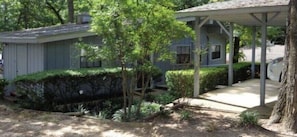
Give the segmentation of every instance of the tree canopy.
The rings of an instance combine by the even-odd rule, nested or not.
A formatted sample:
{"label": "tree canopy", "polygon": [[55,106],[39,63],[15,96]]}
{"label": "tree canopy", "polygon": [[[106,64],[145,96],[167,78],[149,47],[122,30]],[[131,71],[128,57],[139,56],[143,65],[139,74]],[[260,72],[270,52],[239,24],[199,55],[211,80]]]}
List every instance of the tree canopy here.
{"label": "tree canopy", "polygon": [[[126,104],[128,107],[128,120],[129,118],[131,105],[133,101],[134,87],[133,83],[137,83],[140,78],[142,91],[141,94],[141,99],[143,97],[149,82],[153,74],[156,73],[156,68],[153,64],[153,61],[150,57],[156,54],[159,60],[168,59],[170,56],[169,47],[174,40],[178,40],[186,37],[190,37],[194,35],[194,32],[183,22],[177,21],[175,18],[175,13],[172,9],[173,5],[169,0],[111,0],[94,0],[93,7],[91,12],[92,20],[92,31],[102,37],[103,44],[100,49],[98,55],[105,57],[105,59],[117,60],[121,65],[122,70],[124,105],[125,115],[126,113]],[[133,69],[132,76],[128,75],[127,71],[128,67]],[[126,102],[128,98],[128,103]]]}
{"label": "tree canopy", "polygon": [[[84,1],[78,0],[0,0],[0,12],[1,10],[0,19],[0,31],[11,31],[24,29],[31,28],[43,27],[48,26],[67,23],[69,20],[69,16],[73,16],[79,13],[84,12],[88,12],[90,8],[91,4],[90,4],[92,0],[82,0]],[[69,14],[69,10],[71,13],[71,6],[73,3],[73,13]],[[72,22],[74,21],[69,21]]]}

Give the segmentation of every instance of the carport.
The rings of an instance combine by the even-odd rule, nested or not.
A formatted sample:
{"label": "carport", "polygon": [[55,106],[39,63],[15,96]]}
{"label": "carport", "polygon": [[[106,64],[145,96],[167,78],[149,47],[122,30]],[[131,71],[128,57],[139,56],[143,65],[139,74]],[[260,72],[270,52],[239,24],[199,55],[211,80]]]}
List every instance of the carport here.
{"label": "carport", "polygon": [[[229,0],[231,1],[218,2],[195,7],[178,11],[176,15],[178,19],[185,20],[195,20],[195,30],[196,34],[195,45],[195,53],[199,53],[201,49],[200,34],[200,27],[210,20],[215,21],[220,25],[222,29],[229,37],[230,50],[229,54],[228,86],[232,86],[233,82],[233,62],[232,62],[234,50],[233,39],[233,24],[235,23],[241,25],[248,26],[253,28],[252,55],[252,79],[255,75],[255,62],[256,30],[257,26],[261,28],[261,67],[260,71],[261,75],[260,82],[260,104],[261,106],[265,105],[266,72],[266,54],[267,26],[286,26],[287,22],[288,6],[290,0]],[[199,54],[194,54],[194,67],[195,71],[194,76],[194,97],[198,97],[199,93],[199,78],[200,58]]]}

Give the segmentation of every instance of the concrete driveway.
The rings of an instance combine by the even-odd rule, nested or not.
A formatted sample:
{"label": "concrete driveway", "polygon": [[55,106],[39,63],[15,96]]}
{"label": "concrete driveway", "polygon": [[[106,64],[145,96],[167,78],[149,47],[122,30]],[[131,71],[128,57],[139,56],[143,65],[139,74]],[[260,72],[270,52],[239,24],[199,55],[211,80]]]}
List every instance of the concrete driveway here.
{"label": "concrete driveway", "polygon": [[[200,96],[199,98],[193,98],[181,99],[179,100],[185,102],[189,103],[189,105],[206,107],[215,109],[219,109],[229,111],[240,112],[244,111],[248,109],[254,108],[260,105],[260,79],[251,79],[253,80],[249,80],[239,83],[235,84],[231,87],[225,87],[215,90],[209,92],[201,95]],[[266,90],[265,103],[268,104],[277,100],[278,92],[279,94],[280,83],[269,80],[266,80]]]}

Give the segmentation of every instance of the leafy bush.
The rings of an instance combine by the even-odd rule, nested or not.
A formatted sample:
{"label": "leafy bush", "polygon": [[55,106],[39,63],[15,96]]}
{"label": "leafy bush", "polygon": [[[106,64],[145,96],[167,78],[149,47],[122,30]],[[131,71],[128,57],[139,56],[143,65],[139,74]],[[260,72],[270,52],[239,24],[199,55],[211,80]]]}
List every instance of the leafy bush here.
{"label": "leafy bush", "polygon": [[14,81],[17,88],[17,93],[21,95],[22,97],[20,101],[22,106],[35,109],[48,110],[52,110],[55,105],[60,104],[72,103],[86,101],[108,97],[116,96],[121,94],[121,86],[120,69],[116,68],[106,69],[97,69],[94,68],[90,69],[63,70],[54,70],[41,72],[22,76],[18,76]]}
{"label": "leafy bush", "polygon": [[182,70],[178,71],[167,71],[165,75],[166,79],[166,83],[169,91],[175,93],[175,94],[177,97],[186,96],[191,96],[191,95],[193,91],[193,86],[194,76],[193,78],[194,71],[192,70]]}
{"label": "leafy bush", "polygon": [[[180,97],[191,97],[193,94],[194,88],[193,90],[194,78],[194,70],[177,70],[175,71],[167,71],[165,77],[166,75],[166,83],[168,87],[169,91],[174,92]],[[227,77],[226,71],[228,71],[224,68],[220,68],[211,67],[207,68],[201,68],[200,71],[200,89],[201,93],[204,93],[209,90],[215,89],[217,85],[223,81],[226,81]]]}
{"label": "leafy bush", "polygon": [[[129,121],[141,118],[146,117],[152,114],[159,112],[160,110],[161,105],[156,103],[144,102],[142,102],[140,110],[140,116],[138,116],[136,115],[137,111],[137,107],[136,105],[132,105],[131,108],[131,114],[130,119],[128,119]],[[114,121],[121,122],[124,120],[124,110],[122,109],[117,110],[112,116],[112,120]]]}
{"label": "leafy bush", "polygon": [[240,125],[245,126],[253,126],[258,125],[258,115],[260,115],[256,112],[245,111],[241,113],[240,116]]}
{"label": "leafy bush", "polygon": [[120,98],[117,98],[119,99],[112,99],[106,100],[101,104],[99,109],[94,111],[99,111],[97,117],[101,119],[111,119],[114,112],[122,107],[122,100],[124,99]]}
{"label": "leafy bush", "polygon": [[166,105],[164,104],[168,104],[172,102],[178,98],[179,97],[173,96],[175,95],[171,93],[173,92],[165,92],[167,93],[157,94],[149,94],[146,96],[146,100],[153,102],[155,102],[159,104]]}
{"label": "leafy bush", "polygon": [[4,90],[5,86],[9,85],[8,84],[8,82],[4,79],[0,79],[0,97],[3,97],[4,93]]}
{"label": "leafy bush", "polygon": [[234,73],[234,74],[233,78],[234,77],[233,81],[234,79],[234,83],[241,81],[247,80],[247,79],[251,78],[251,63],[245,62],[240,62],[242,63],[238,63],[234,64],[233,68],[234,70],[233,69]]}
{"label": "leafy bush", "polygon": [[[176,93],[178,97],[190,97],[193,95],[194,79],[194,70],[173,70],[171,71],[167,71],[165,75],[166,79],[166,83],[168,87],[169,91]],[[228,83],[228,66],[226,65],[221,65],[223,66],[214,67],[210,67],[200,68],[200,92],[201,94],[207,92],[207,91],[215,89],[217,85],[227,85]],[[233,67],[234,74],[233,78],[235,83],[239,81],[243,81],[248,79],[251,78],[251,71],[250,69],[251,63],[243,62],[239,63],[235,63]],[[258,66],[259,68],[258,64],[256,67],[256,71],[259,71]]]}
{"label": "leafy bush", "polygon": [[180,111],[179,115],[180,113],[180,119],[182,120],[186,120],[190,119],[191,115],[191,113],[190,112],[186,110],[181,110],[183,111]]}

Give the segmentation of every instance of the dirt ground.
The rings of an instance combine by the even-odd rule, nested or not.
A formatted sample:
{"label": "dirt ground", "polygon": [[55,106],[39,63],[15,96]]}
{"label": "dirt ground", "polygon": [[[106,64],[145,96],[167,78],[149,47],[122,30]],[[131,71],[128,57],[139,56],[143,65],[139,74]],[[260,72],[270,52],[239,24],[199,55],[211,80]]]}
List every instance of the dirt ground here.
{"label": "dirt ground", "polygon": [[144,122],[136,122],[122,123],[105,120],[101,120],[90,118],[68,116],[62,113],[46,112],[32,110],[22,109],[2,101],[0,101],[0,136],[3,137],[69,137],[136,137],[140,136],[151,137],[273,137],[271,136],[280,137],[297,136],[297,135],[288,134],[280,131],[279,125],[272,125],[270,126],[266,125],[267,119],[260,119],[260,126],[254,127],[242,127],[238,126],[238,114],[234,113],[208,109],[207,108],[191,107],[187,107],[184,111],[178,110],[168,115],[162,115]]}

